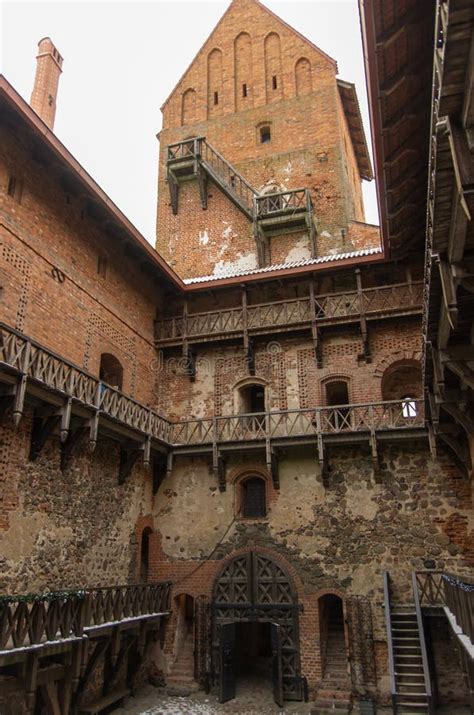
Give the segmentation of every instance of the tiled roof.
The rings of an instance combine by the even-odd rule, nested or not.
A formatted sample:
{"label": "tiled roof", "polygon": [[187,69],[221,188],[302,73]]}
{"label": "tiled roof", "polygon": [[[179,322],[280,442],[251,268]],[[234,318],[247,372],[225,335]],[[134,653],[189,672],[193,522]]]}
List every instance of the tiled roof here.
{"label": "tiled roof", "polygon": [[184,283],[188,285],[213,281],[240,276],[245,276],[266,273],[274,271],[282,270],[338,261],[381,254],[383,250],[379,247],[374,247],[355,251],[323,256],[316,258],[309,258],[285,263],[275,264],[261,268],[234,270],[231,269],[214,274],[184,279]]}

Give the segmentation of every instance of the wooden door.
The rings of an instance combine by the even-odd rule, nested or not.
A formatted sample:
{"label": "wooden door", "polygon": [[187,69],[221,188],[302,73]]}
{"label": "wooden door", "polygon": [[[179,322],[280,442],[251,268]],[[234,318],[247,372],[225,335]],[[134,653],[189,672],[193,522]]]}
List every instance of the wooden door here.
{"label": "wooden door", "polygon": [[236,686],[236,669],[235,665],[236,649],[236,625],[235,622],[221,625],[219,629],[219,702],[223,703],[235,698]]}
{"label": "wooden door", "polygon": [[273,691],[275,703],[280,707],[283,707],[283,675],[282,652],[282,647],[281,626],[276,623],[270,623],[271,633],[272,666]]}

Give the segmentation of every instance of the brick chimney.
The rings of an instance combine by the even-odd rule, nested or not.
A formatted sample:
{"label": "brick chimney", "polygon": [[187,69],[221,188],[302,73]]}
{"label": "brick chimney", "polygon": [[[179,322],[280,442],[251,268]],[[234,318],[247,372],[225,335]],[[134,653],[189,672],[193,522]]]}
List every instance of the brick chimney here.
{"label": "brick chimney", "polygon": [[35,80],[30,102],[31,106],[51,130],[54,126],[59,78],[62,71],[62,65],[63,59],[49,37],[45,37],[39,41],[38,46],[37,64],[36,69]]}

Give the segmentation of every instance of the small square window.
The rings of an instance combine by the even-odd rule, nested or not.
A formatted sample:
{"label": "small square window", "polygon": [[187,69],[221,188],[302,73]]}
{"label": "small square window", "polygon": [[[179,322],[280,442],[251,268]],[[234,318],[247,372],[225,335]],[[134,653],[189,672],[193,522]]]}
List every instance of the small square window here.
{"label": "small square window", "polygon": [[272,80],[272,86],[273,90],[276,90],[278,86],[277,81],[277,76],[275,75],[273,75]]}
{"label": "small square window", "polygon": [[244,98],[248,96],[248,88],[246,83],[243,83],[242,88],[242,95]]}
{"label": "small square window", "polygon": [[219,95],[217,91],[215,91],[214,94],[214,105],[218,105],[219,101]]}
{"label": "small square window", "polygon": [[269,143],[271,140],[271,131],[270,126],[265,126],[260,128],[260,142],[263,143]]}

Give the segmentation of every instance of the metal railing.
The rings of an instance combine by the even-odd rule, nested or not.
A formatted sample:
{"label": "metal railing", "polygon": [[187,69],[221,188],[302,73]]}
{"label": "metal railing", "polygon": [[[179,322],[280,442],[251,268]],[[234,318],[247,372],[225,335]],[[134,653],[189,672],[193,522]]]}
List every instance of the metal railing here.
{"label": "metal railing", "polygon": [[138,618],[168,613],[170,609],[171,582],[161,583],[65,591],[14,597],[0,596],[0,653],[20,648],[26,649],[33,646],[43,645],[50,642],[80,638],[89,630],[102,625],[118,623],[127,619]]}
{"label": "metal railing", "polygon": [[[315,319],[319,321],[338,321],[360,315],[361,309],[361,296],[363,310],[368,317],[422,306],[423,282],[409,283],[361,289],[361,293],[354,291],[349,291],[315,296]],[[161,320],[155,321],[155,338],[157,342],[182,338],[185,334],[188,339],[203,336],[223,335],[244,330],[244,312],[241,306],[217,311],[209,311],[192,314]],[[251,305],[247,306],[247,329],[258,330],[302,324],[310,324],[313,318],[310,297],[299,298]]]}

